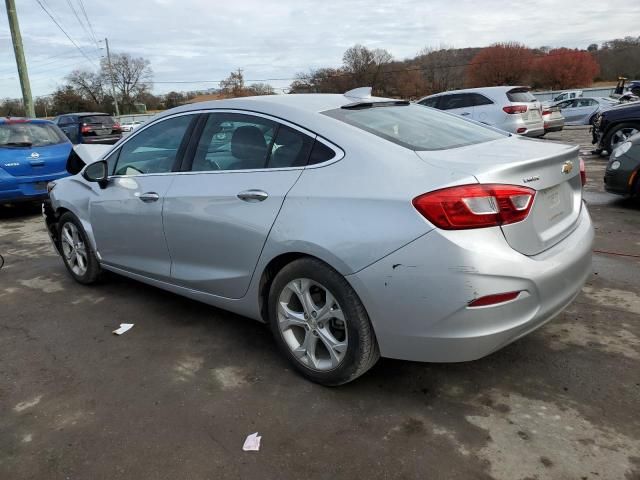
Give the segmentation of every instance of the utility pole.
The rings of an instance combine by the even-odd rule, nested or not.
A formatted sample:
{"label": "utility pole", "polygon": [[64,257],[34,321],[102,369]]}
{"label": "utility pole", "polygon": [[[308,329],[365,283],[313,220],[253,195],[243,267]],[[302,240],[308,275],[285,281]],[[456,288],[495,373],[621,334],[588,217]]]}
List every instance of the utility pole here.
{"label": "utility pole", "polygon": [[26,115],[28,117],[35,118],[35,113],[28,73],[19,26],[15,4],[15,0],[6,0],[6,6],[9,23],[12,39],[16,62],[20,81]]}
{"label": "utility pole", "polygon": [[119,110],[116,95],[113,72],[110,54],[108,39],[105,37],[105,43],[106,47],[108,64],[111,82],[111,87],[112,93],[115,109],[116,116],[119,117]]}

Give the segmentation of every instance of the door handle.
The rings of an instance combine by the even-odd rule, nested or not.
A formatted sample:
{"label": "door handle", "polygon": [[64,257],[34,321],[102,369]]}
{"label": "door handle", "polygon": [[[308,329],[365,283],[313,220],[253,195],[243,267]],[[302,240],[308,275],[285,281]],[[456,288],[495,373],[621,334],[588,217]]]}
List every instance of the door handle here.
{"label": "door handle", "polygon": [[153,192],[148,192],[141,194],[137,194],[138,198],[142,201],[146,203],[154,202],[158,200],[160,197],[157,193]]}
{"label": "door handle", "polygon": [[459,115],[463,116],[467,116],[470,115],[470,112],[464,112]]}
{"label": "door handle", "polygon": [[253,189],[252,190],[248,190],[238,193],[237,196],[240,199],[247,202],[259,202],[263,201],[268,198],[268,193],[261,190],[257,190]]}

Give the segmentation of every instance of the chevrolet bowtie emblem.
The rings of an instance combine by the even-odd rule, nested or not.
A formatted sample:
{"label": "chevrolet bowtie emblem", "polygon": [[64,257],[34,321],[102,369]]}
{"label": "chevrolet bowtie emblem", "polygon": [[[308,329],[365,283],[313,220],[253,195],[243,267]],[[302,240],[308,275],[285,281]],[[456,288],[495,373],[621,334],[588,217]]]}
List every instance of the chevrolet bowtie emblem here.
{"label": "chevrolet bowtie emblem", "polygon": [[571,161],[567,161],[563,164],[562,169],[562,173],[564,174],[568,174],[572,171],[573,167],[573,162]]}

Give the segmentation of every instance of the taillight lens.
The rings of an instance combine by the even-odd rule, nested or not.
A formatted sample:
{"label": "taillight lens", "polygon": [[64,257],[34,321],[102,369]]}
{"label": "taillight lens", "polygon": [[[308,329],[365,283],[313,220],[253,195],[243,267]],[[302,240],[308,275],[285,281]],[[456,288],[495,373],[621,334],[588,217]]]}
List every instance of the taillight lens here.
{"label": "taillight lens", "polygon": [[527,112],[528,107],[525,105],[510,105],[503,107],[503,111],[507,113],[508,114],[514,114],[523,113]]}
{"label": "taillight lens", "polygon": [[87,133],[91,132],[91,127],[85,124],[84,123],[81,127],[81,133]]}
{"label": "taillight lens", "polygon": [[526,187],[512,185],[492,184],[477,184],[452,187],[439,190],[418,196],[412,202],[415,208],[428,220],[440,229],[451,230],[481,228],[504,225],[518,222],[524,220],[529,214],[536,191]]}
{"label": "taillight lens", "polygon": [[553,112],[550,110],[543,110],[542,114],[543,116],[545,115],[549,115]]}
{"label": "taillight lens", "polygon": [[121,131],[121,126],[120,124],[116,122],[115,124],[114,122],[114,126],[113,124],[112,130]]}
{"label": "taillight lens", "polygon": [[587,182],[586,170],[585,165],[583,158],[580,158],[580,173],[582,186],[585,186]]}

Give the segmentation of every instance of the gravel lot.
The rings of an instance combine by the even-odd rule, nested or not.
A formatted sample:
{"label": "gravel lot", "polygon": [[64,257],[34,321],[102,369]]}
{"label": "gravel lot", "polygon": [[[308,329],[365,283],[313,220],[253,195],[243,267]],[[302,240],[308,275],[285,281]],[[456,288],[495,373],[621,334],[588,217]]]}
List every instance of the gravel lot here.
{"label": "gravel lot", "polygon": [[[547,326],[483,360],[459,364],[425,364],[384,360],[357,382],[332,390],[306,382],[295,374],[277,352],[265,325],[112,275],[100,286],[83,287],[72,281],[50,245],[37,207],[0,208],[0,251],[7,261],[0,273],[0,479],[242,479],[355,478],[592,479],[640,479],[640,204],[604,193],[602,186],[605,159],[588,155],[586,159],[589,179],[585,195],[596,226],[594,273],[574,304]],[[591,149],[587,129],[576,128],[549,135],[547,140],[582,144],[585,154]],[[263,436],[260,452],[242,452],[245,435],[258,431]],[[136,323],[132,330],[119,338],[110,332],[123,322]]]}

